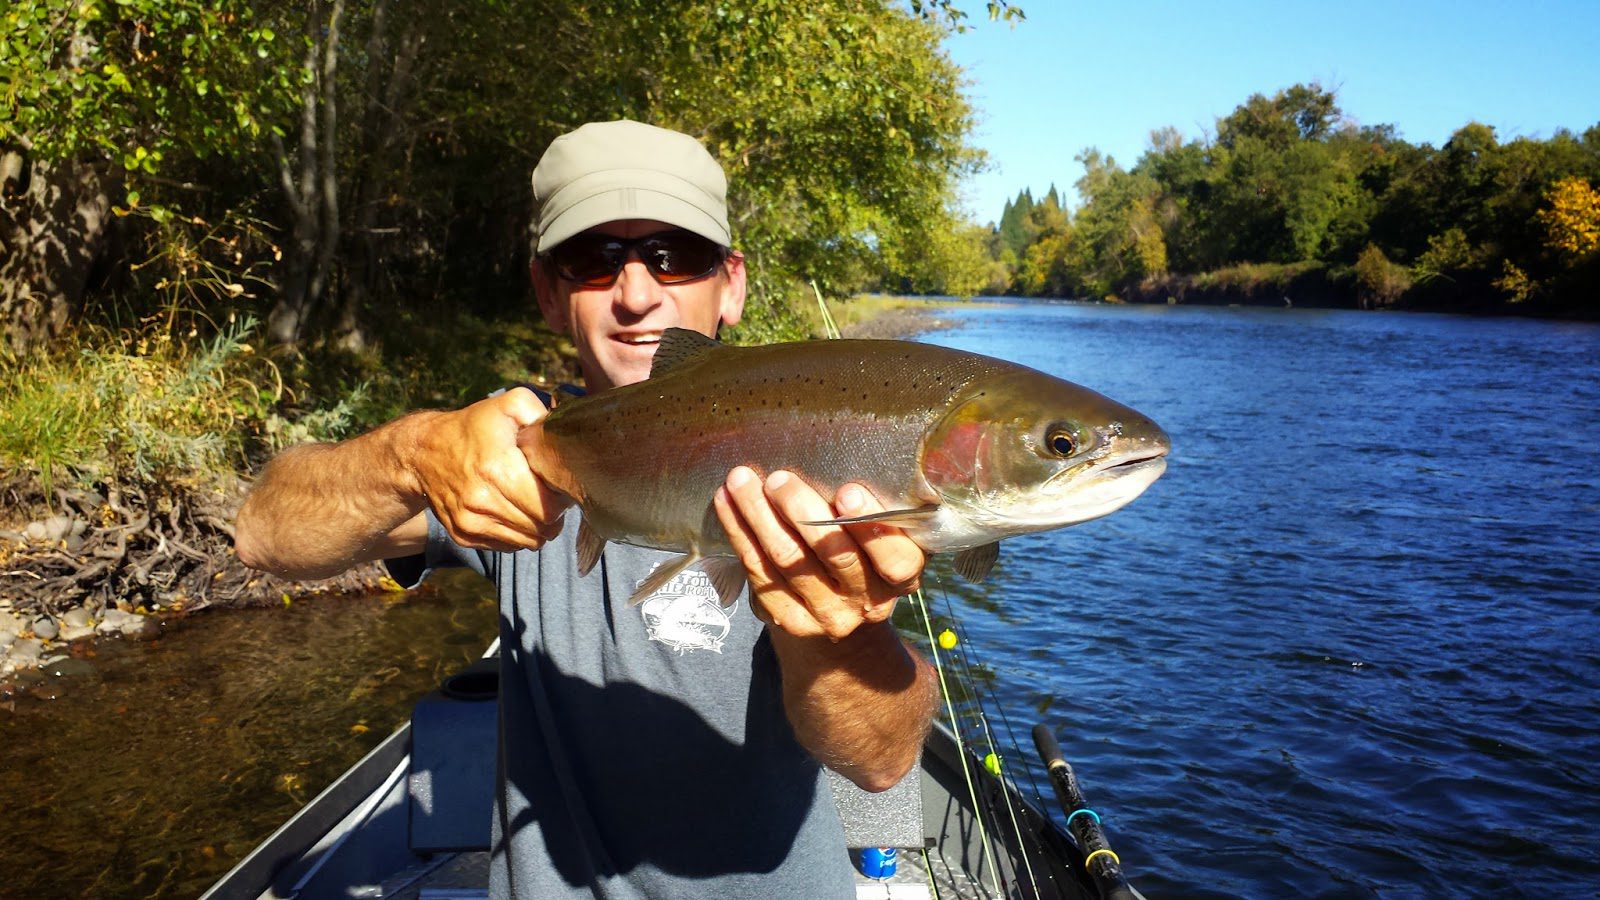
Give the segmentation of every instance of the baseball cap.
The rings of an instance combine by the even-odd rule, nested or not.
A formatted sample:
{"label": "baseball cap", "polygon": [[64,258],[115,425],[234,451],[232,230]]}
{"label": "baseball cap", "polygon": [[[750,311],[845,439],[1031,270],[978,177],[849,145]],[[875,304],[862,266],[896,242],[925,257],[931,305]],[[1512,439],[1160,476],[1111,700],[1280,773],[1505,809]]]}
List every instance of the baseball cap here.
{"label": "baseball cap", "polygon": [[720,165],[698,141],[688,135],[634,121],[622,120],[587,124],[552,141],[533,171],[535,252],[542,253],[585,230],[607,222],[628,219],[654,219],[691,231],[727,247],[731,242],[726,209],[726,177]]}

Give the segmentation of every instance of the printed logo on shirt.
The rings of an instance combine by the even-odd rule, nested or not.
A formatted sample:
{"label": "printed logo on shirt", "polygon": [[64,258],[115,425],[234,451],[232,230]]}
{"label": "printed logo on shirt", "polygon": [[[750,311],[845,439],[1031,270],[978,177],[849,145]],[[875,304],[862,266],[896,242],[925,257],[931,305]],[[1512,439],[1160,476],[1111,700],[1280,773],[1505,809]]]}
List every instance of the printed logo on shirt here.
{"label": "printed logo on shirt", "polygon": [[699,650],[710,650],[719,653],[731,629],[731,614],[738,604],[725,610],[720,606],[716,592],[708,576],[697,570],[689,569],[682,572],[641,603],[639,607],[649,638],[666,645],[681,654]]}

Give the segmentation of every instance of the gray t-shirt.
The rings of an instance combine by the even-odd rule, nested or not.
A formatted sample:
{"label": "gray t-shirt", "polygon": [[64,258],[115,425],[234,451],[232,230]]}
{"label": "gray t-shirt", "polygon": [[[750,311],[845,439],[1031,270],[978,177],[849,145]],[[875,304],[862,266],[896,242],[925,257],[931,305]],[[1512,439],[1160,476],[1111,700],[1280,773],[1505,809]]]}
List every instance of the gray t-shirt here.
{"label": "gray t-shirt", "polygon": [[561,535],[539,552],[498,553],[464,549],[453,543],[430,512],[426,555],[390,563],[398,581],[413,585],[434,567],[464,564],[495,582],[500,600],[501,665],[499,782],[495,812],[491,896],[498,898],[822,898],[855,896],[839,815],[819,766],[796,741],[782,707],[779,667],[764,627],[749,610],[747,595],[724,611],[704,574],[687,570],[636,608],[626,602],[636,585],[671,554],[613,543],[587,578],[577,575],[574,546],[580,512],[572,509]]}

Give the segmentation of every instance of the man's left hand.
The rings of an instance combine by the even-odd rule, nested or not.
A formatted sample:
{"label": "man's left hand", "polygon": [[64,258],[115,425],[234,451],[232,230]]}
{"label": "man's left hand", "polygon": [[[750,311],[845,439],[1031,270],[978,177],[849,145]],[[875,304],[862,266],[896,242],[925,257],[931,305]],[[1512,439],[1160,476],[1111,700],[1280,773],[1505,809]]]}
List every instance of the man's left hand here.
{"label": "man's left hand", "polygon": [[841,486],[832,504],[794,474],[777,470],[763,482],[751,469],[735,467],[714,499],[716,512],[750,579],[752,609],[759,618],[796,637],[826,636],[835,642],[849,636],[862,624],[883,622],[891,616],[896,599],[917,589],[926,558],[924,551],[898,527],[875,522],[840,525],[807,525],[802,523],[881,512],[884,507],[867,489],[854,483]]}

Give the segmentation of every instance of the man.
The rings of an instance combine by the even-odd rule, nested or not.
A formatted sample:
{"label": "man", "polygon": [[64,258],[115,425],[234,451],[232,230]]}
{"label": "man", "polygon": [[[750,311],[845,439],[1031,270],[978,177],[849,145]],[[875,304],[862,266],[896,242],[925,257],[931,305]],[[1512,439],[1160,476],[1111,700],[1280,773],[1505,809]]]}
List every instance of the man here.
{"label": "man", "polygon": [[[685,571],[635,608],[627,596],[669,554],[613,543],[588,577],[577,576],[573,527],[561,527],[568,500],[535,478],[515,436],[547,412],[536,393],[519,387],[459,410],[414,413],[344,443],[291,448],[266,468],[239,515],[236,547],[246,565],[293,577],[326,577],[361,561],[383,559],[409,585],[438,565],[467,565],[497,582],[501,605],[501,746],[491,890],[495,896],[853,897],[840,827],[818,759],[870,790],[888,788],[910,769],[931,717],[936,693],[928,667],[900,640],[887,620],[897,597],[915,585],[925,561],[921,550],[899,530],[879,525],[811,526],[797,524],[880,510],[877,500],[854,484],[825,499],[789,473],[734,469],[711,501],[750,578],[749,594],[724,611],[703,573]],[[699,143],[688,136],[626,121],[589,124],[554,141],[533,173],[536,244],[532,275],[540,310],[554,329],[571,335],[590,392],[644,380],[662,330],[682,326],[710,335],[739,321],[745,297],[745,259],[729,248],[724,173]]]}

